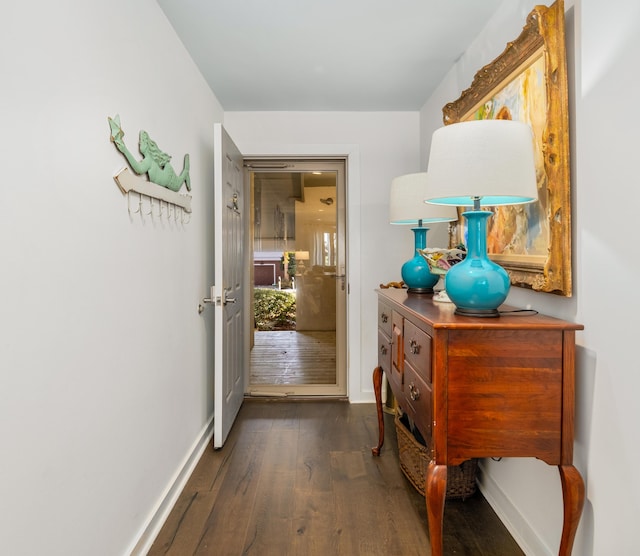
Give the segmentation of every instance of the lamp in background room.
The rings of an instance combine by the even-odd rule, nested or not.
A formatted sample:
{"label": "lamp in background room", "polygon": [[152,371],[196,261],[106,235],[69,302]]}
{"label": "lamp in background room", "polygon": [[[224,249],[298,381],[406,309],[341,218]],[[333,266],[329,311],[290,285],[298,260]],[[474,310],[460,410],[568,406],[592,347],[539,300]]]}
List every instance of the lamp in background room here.
{"label": "lamp in background room", "polygon": [[428,193],[424,201],[440,205],[474,207],[462,213],[467,221],[467,257],[447,272],[445,280],[446,291],[456,308],[456,314],[480,317],[499,317],[498,307],[505,301],[510,288],[510,280],[506,271],[487,257],[487,220],[493,214],[480,207],[529,203],[538,200],[532,131],[528,124],[509,120],[475,120],[452,124],[436,130],[432,138],[428,169]]}
{"label": "lamp in background room", "polygon": [[423,172],[404,175],[396,178],[392,182],[390,196],[390,223],[398,225],[413,225],[414,239],[413,257],[402,265],[401,273],[403,282],[407,285],[409,292],[418,293],[433,293],[433,286],[439,281],[439,276],[431,273],[427,262],[418,250],[426,248],[426,238],[429,228],[423,227],[424,223],[448,222],[457,220],[457,210],[452,206],[425,205],[424,200],[427,195],[427,174]]}
{"label": "lamp in background room", "polygon": [[296,274],[301,275],[306,271],[306,261],[310,260],[310,255],[309,251],[304,251],[295,251],[296,270]]}

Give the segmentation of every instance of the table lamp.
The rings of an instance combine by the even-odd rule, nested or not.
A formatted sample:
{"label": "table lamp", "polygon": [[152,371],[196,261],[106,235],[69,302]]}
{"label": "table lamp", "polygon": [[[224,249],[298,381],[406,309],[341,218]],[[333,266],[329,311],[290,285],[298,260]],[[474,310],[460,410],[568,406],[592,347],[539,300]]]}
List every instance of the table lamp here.
{"label": "table lamp", "polygon": [[427,262],[418,250],[426,248],[426,238],[429,228],[423,227],[423,223],[449,222],[457,220],[457,212],[454,206],[442,206],[425,204],[424,200],[427,195],[427,182],[425,172],[404,175],[396,178],[392,181],[390,196],[390,223],[397,225],[413,225],[414,239],[414,246],[413,257],[403,264],[401,271],[402,280],[407,286],[410,293],[433,293],[433,286],[439,281],[439,276],[431,273]]}
{"label": "table lamp", "polygon": [[474,120],[452,124],[436,130],[433,134],[429,159],[426,203],[453,206],[473,206],[463,214],[467,221],[467,254],[465,259],[451,268],[446,274],[445,288],[456,309],[457,314],[478,317],[499,317],[498,307],[505,301],[510,288],[510,280],[506,271],[487,257],[487,219],[493,214],[480,207],[530,203],[538,199],[532,130],[528,124],[509,120]]}
{"label": "table lamp", "polygon": [[308,261],[310,259],[310,255],[309,251],[304,251],[295,251],[296,270],[296,274],[304,274],[305,270],[306,270],[305,261]]}

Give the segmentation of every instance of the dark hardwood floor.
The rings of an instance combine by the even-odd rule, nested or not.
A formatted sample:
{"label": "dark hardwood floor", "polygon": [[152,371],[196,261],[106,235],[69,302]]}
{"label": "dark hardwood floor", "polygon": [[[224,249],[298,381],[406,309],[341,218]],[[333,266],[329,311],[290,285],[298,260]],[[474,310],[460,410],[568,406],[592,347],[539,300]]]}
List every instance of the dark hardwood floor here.
{"label": "dark hardwood floor", "polygon": [[[217,452],[208,447],[149,553],[153,555],[274,556],[395,556],[430,555],[424,498],[414,490],[399,468],[396,436],[392,416],[386,414],[386,435],[381,457],[371,456],[371,448],[378,438],[375,405],[332,401],[278,401],[246,400],[225,446]],[[479,492],[465,500],[447,500],[445,508],[444,535],[445,554],[476,556],[519,556],[524,555]]]}

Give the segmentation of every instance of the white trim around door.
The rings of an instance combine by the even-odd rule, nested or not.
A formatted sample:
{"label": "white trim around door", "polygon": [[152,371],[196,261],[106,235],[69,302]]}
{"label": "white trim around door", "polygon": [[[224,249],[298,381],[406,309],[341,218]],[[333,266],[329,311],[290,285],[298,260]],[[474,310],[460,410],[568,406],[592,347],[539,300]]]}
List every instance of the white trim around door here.
{"label": "white trim around door", "polygon": [[361,310],[361,271],[359,258],[360,248],[360,229],[361,225],[360,212],[361,185],[360,178],[360,154],[358,145],[346,144],[312,144],[298,145],[242,144],[241,150],[245,159],[264,158],[276,158],[280,159],[293,158],[341,158],[345,159],[346,168],[347,252],[347,338],[348,344],[358,348],[347,350],[347,395],[352,403],[370,401],[370,394],[362,392],[370,389],[371,378],[369,373],[361,374],[361,323],[360,318]]}

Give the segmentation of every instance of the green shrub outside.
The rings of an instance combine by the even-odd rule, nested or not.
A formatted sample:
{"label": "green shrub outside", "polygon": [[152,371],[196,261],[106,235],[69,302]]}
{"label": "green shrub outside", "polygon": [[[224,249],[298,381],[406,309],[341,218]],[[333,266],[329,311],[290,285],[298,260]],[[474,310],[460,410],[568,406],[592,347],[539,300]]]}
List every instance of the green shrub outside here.
{"label": "green shrub outside", "polygon": [[294,330],[296,325],[296,298],[294,293],[286,291],[263,288],[256,288],[254,291],[254,304],[255,326],[258,331],[278,330]]}

